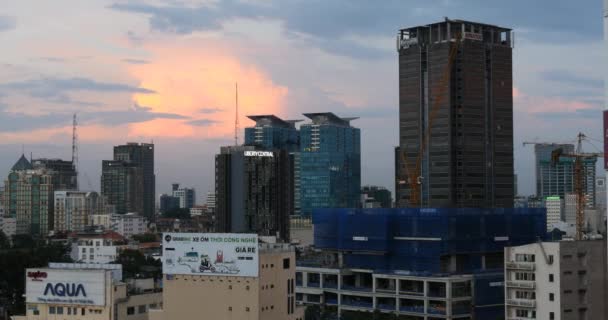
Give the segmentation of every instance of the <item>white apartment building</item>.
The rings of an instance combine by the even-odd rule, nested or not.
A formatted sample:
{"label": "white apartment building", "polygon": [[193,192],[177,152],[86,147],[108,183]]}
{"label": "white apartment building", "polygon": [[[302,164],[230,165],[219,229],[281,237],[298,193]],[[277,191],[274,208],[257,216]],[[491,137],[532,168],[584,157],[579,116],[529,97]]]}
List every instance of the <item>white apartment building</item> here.
{"label": "white apartment building", "polygon": [[604,240],[541,242],[515,247],[505,247],[505,254],[505,319],[510,320],[537,319],[559,320],[566,319],[578,319],[585,320],[606,319],[608,309],[606,305],[607,294],[606,253]]}
{"label": "white apartment building", "polygon": [[112,231],[102,233],[95,233],[79,234],[73,239],[70,256],[75,262],[88,263],[107,264],[116,261],[119,253],[117,242],[123,240],[121,236]]}
{"label": "white apartment building", "polygon": [[126,238],[130,238],[134,235],[142,234],[147,232],[147,223],[146,219],[142,216],[138,215],[134,213],[130,213],[126,214],[115,214],[111,215],[110,220],[110,229],[116,232]]}

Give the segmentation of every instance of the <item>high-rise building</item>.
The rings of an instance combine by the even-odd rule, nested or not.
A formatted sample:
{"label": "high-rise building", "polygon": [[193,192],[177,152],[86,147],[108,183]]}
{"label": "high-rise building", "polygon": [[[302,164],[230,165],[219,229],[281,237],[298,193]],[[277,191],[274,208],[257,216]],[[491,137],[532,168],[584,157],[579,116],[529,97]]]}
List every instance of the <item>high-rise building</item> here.
{"label": "high-rise building", "polygon": [[194,208],[196,196],[195,189],[191,188],[180,187],[176,182],[172,186],[172,196],[179,199],[179,208],[186,209]]}
{"label": "high-rise building", "polygon": [[364,186],[361,191],[362,199],[362,208],[392,208],[392,201],[391,192],[387,189],[383,187],[377,186]]}
{"label": "high-rise building", "polygon": [[606,319],[607,309],[606,301],[607,293],[606,249],[604,240],[540,242],[525,245],[505,248],[505,282],[506,288],[505,295],[506,305],[504,319]]}
{"label": "high-rise building", "polygon": [[149,219],[153,219],[155,214],[155,198],[156,200],[155,185],[154,144],[150,143],[128,143],[125,145],[114,146],[114,160],[127,161],[136,164],[142,168],[143,182],[143,189],[142,193],[143,199],[143,211],[137,212]]}
{"label": "high-rise building", "polygon": [[177,197],[171,195],[165,194],[161,194],[159,198],[159,210],[161,214],[172,210],[180,207],[180,199]]}
{"label": "high-rise building", "polygon": [[[409,206],[410,185],[403,177],[416,166],[420,157],[420,175],[414,178],[420,183],[420,200],[413,202],[425,207],[512,207],[514,196],[513,144],[512,47],[510,29],[497,26],[460,20],[449,20],[400,30],[398,34],[399,76],[399,146],[396,150],[396,195],[398,207]],[[452,45],[459,45],[450,71],[446,69],[449,64]],[[449,77],[446,87],[440,87],[447,72]],[[400,161],[402,154],[407,163]]]}
{"label": "high-rise building", "polygon": [[300,126],[300,136],[301,140],[300,151],[295,162],[299,168],[297,186],[300,191],[299,206],[301,215],[310,216],[315,208],[351,208],[358,207],[360,202],[361,180],[360,129],[351,126],[350,121],[357,118],[341,118],[330,112],[325,113],[308,113],[304,115],[313,121]]}
{"label": "high-rise building", "polygon": [[253,115],[247,117],[256,122],[254,127],[245,128],[245,145],[252,145],[267,149],[267,150],[278,149],[282,149],[291,152],[295,152],[299,150],[299,133],[294,124],[301,120],[283,120],[274,115]]}
{"label": "high-rise building", "polygon": [[89,218],[93,215],[104,213],[104,202],[97,192],[71,191],[55,191],[54,196],[54,232],[82,232],[89,224]]}
{"label": "high-rise building", "polygon": [[547,222],[546,220],[547,227],[547,231],[552,231],[556,224],[563,220],[563,216],[564,200],[558,196],[551,197],[547,197],[545,202],[547,210]]}
{"label": "high-rise building", "polygon": [[289,241],[289,216],[293,209],[293,200],[292,157],[286,150],[263,151],[259,148],[254,146],[221,147],[221,153],[215,156],[216,210],[216,232],[251,233],[256,233],[263,236],[275,236],[284,241]]}
{"label": "high-rise building", "polygon": [[35,166],[22,155],[9,172],[8,178],[5,182],[4,200],[5,214],[12,218],[16,218],[16,234],[30,234],[34,236],[46,236],[53,227],[54,223],[54,191],[58,189],[68,189],[75,188],[75,170],[69,161],[41,159],[34,161]]}
{"label": "high-rise building", "polygon": [[101,192],[109,204],[114,206],[116,213],[123,214],[134,212],[140,214],[144,211],[144,181],[143,168],[139,165],[130,161],[114,160],[102,160]]}
{"label": "high-rise building", "polygon": [[41,158],[32,160],[32,166],[36,169],[45,169],[55,171],[53,184],[59,189],[64,190],[76,190],[78,185],[77,184],[77,173],[72,161],[67,161],[59,159],[53,159]]}

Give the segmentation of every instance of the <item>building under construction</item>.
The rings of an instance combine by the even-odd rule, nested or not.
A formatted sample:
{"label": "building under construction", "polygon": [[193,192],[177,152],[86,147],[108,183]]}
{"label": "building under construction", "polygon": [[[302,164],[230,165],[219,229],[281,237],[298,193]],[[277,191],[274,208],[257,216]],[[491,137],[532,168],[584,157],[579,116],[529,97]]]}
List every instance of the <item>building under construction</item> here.
{"label": "building under construction", "polygon": [[399,30],[397,45],[399,56],[399,76],[400,128],[399,145],[396,149],[396,198],[398,206],[447,207],[513,207],[513,155],[512,42],[510,29],[491,25],[459,20],[448,20],[442,22]]}

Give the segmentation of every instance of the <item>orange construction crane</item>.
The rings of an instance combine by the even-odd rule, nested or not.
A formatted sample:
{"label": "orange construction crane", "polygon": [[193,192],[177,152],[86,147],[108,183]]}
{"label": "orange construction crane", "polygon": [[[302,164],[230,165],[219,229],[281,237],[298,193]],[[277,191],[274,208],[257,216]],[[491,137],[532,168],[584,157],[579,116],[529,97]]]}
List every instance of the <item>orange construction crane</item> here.
{"label": "orange construction crane", "polygon": [[423,178],[421,174],[422,161],[427,145],[427,141],[430,135],[435,117],[441,106],[449,93],[449,85],[451,77],[452,66],[456,57],[461,39],[460,33],[457,33],[452,42],[446,67],[440,80],[435,87],[434,102],[430,110],[428,120],[415,163],[411,164],[408,160],[406,147],[399,151],[401,163],[405,165],[405,172],[400,172],[397,183],[400,185],[408,184],[410,189],[409,202],[409,207],[420,207],[421,203],[421,186],[423,182]]}
{"label": "orange construction crane", "polygon": [[588,137],[583,133],[579,133],[577,138],[578,140],[576,151],[572,154],[563,153],[563,149],[559,148],[553,151],[551,156],[553,165],[559,162],[561,157],[574,159],[574,191],[576,195],[576,240],[583,240],[583,230],[585,222],[584,212],[586,201],[584,183],[584,172],[583,161],[587,159],[594,159],[599,157],[603,157],[603,153],[584,153],[582,150],[582,141]]}

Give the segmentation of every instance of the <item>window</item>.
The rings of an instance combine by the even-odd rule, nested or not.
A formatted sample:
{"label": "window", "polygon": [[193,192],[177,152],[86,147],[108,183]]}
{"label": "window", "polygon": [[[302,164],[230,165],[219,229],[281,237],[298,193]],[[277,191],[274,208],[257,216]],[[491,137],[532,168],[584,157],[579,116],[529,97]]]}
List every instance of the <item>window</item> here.
{"label": "window", "polygon": [[56,308],[54,306],[50,306],[52,307],[49,307],[49,314],[56,314]]}
{"label": "window", "polygon": [[516,254],[515,257],[516,262],[535,262],[535,255],[533,254]]}
{"label": "window", "polygon": [[37,309],[33,310],[33,315],[39,315],[39,311],[40,310]]}
{"label": "window", "polygon": [[127,310],[127,315],[134,315],[135,313],[135,308],[133,307],[128,307]]}
{"label": "window", "polygon": [[141,305],[139,306],[138,307],[138,313],[140,313],[141,314],[146,312],[146,305]]}
{"label": "window", "polygon": [[554,261],[554,256],[552,255],[550,255],[548,256],[549,264],[552,264]]}
{"label": "window", "polygon": [[549,293],[549,301],[554,301],[554,294],[553,293]]}
{"label": "window", "polygon": [[61,315],[63,314],[63,307],[57,307],[56,310],[56,314]]}
{"label": "window", "polygon": [[156,309],[157,308],[157,304],[155,303],[149,305],[149,309]]}
{"label": "window", "polygon": [[72,308],[69,308],[68,306],[67,311],[67,315],[71,315],[72,313]]}
{"label": "window", "polygon": [[550,312],[549,314],[549,318],[550,320],[554,320],[555,319],[555,315],[554,312]]}
{"label": "window", "polygon": [[287,258],[283,259],[283,269],[289,269],[290,267],[290,258]]}
{"label": "window", "polygon": [[549,274],[549,282],[554,282],[554,275],[553,274]]}
{"label": "window", "polygon": [[81,311],[81,315],[83,315],[84,317],[85,313],[85,308],[82,308]]}

